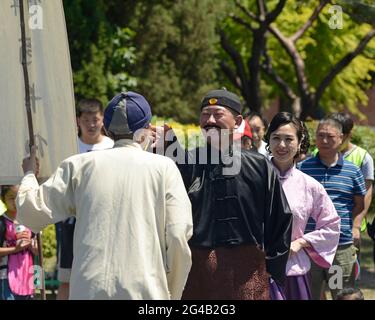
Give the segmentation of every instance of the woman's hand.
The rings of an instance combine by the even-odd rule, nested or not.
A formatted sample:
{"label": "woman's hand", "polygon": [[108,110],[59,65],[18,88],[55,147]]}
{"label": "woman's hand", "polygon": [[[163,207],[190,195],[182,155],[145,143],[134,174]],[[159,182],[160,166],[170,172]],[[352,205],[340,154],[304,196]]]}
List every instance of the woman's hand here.
{"label": "woman's hand", "polygon": [[299,238],[291,243],[290,252],[290,254],[288,255],[292,256],[298,253],[301,249],[305,247],[309,247],[310,246],[308,242],[302,238]]}

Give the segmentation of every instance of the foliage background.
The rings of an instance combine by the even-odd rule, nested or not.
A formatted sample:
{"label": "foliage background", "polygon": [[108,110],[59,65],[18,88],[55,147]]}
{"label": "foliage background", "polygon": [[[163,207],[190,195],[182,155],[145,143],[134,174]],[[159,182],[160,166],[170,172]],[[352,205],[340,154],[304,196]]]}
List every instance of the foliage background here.
{"label": "foliage background", "polygon": [[[240,95],[238,88],[229,81],[220,66],[225,63],[234,68],[233,61],[223,49],[219,38],[218,29],[222,29],[246,65],[251,55],[251,49],[254,43],[252,33],[243,26],[237,24],[232,20],[233,15],[245,17],[232,0],[84,0],[63,0],[71,55],[76,101],[89,97],[98,97],[105,105],[119,91],[132,90],[141,92],[150,102],[156,115],[166,118],[172,118],[182,123],[197,123],[200,99],[209,90],[224,86]],[[369,23],[373,22],[371,7],[366,0],[338,0],[331,3],[344,5],[344,26],[342,30],[331,30],[328,23],[331,15],[327,6],[313,25],[297,43],[297,48],[303,58],[310,86],[309,90],[313,93],[319,83],[336,62],[356,46],[361,38],[371,27]],[[368,98],[364,91],[373,85],[375,70],[375,38],[368,45],[364,53],[354,59],[330,85],[323,96],[321,106],[323,112],[338,111],[346,107],[352,112],[361,116],[357,107],[358,101],[366,106]],[[282,12],[274,22],[286,36],[290,36],[303,25],[320,0],[288,0]],[[275,37],[267,33],[267,49],[275,70],[289,85],[294,91],[298,91],[295,72],[290,58]],[[263,109],[267,109],[271,100],[279,96],[283,110],[290,109],[290,102],[280,88],[269,77],[262,73],[260,90],[263,101]],[[256,0],[238,0],[243,6],[256,13]],[[275,7],[279,0],[268,0],[269,11]]]}

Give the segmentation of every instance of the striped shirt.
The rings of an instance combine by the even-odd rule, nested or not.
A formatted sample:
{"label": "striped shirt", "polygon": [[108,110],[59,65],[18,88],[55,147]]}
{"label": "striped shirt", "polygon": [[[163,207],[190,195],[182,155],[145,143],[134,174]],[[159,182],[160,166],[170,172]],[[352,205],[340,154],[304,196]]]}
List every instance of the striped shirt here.
{"label": "striped shirt", "polygon": [[[299,169],[303,172],[314,178],[323,185],[332,201],[341,220],[339,245],[349,244],[353,242],[352,237],[352,233],[353,221],[352,212],[354,204],[354,195],[360,195],[364,196],[366,193],[365,181],[362,173],[358,167],[352,163],[343,159],[341,154],[335,166],[328,167],[320,161],[319,155],[306,160],[299,164]],[[315,221],[309,218],[305,233],[315,230]]]}

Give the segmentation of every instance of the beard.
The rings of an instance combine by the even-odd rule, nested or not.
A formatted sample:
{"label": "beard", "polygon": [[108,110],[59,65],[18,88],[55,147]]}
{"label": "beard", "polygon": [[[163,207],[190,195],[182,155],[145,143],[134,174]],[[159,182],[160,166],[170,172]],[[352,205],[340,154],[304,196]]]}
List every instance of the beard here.
{"label": "beard", "polygon": [[218,127],[214,126],[207,126],[201,129],[202,133],[206,140],[208,144],[218,149],[220,149],[228,147],[232,138],[232,130],[228,129],[222,129]]}

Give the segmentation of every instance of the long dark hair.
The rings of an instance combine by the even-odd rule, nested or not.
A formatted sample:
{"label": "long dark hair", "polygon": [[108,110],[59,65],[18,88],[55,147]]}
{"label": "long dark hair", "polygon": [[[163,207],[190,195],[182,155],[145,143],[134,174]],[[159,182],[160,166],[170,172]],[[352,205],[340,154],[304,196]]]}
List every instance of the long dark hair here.
{"label": "long dark hair", "polygon": [[272,120],[269,126],[265,136],[265,140],[267,144],[266,149],[271,153],[269,149],[269,143],[271,134],[275,131],[281,126],[291,124],[295,127],[297,134],[298,142],[300,143],[300,147],[295,156],[296,159],[300,154],[305,154],[308,150],[310,145],[309,138],[309,134],[306,126],[303,121],[302,121],[289,112],[281,112],[276,114]]}

